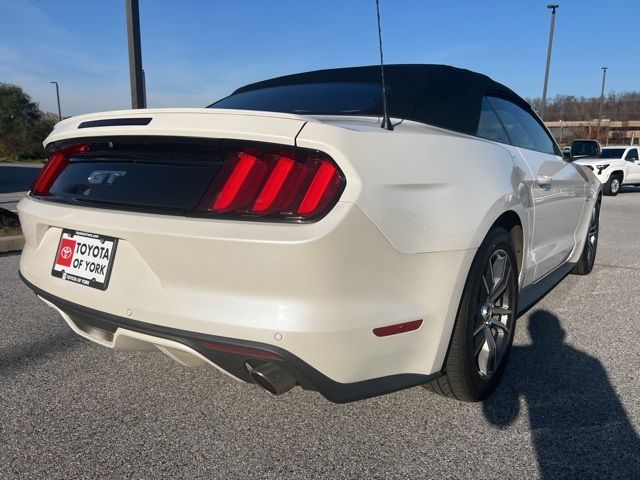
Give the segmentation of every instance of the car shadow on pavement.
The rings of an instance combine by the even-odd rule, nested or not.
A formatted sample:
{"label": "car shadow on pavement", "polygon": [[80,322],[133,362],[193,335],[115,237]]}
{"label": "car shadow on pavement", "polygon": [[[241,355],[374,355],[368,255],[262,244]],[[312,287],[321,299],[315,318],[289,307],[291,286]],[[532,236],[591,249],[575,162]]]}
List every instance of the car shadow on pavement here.
{"label": "car shadow on pavement", "polygon": [[[532,344],[524,346],[514,346],[508,368],[498,389],[484,404],[484,415],[490,423],[499,427],[505,427],[514,421],[520,412],[520,400],[525,399],[541,479],[571,478],[640,478],[640,440],[608,378],[606,371],[597,359],[564,343],[565,334],[556,315],[544,310],[538,310],[529,317],[529,328]],[[509,452],[502,452],[507,459]]]}
{"label": "car shadow on pavement", "polygon": [[78,348],[83,345],[83,339],[71,331],[54,336],[32,342],[27,345],[19,345],[14,348],[6,350],[0,350],[0,376],[8,376],[20,369],[32,366],[36,363],[52,358],[57,354]]}

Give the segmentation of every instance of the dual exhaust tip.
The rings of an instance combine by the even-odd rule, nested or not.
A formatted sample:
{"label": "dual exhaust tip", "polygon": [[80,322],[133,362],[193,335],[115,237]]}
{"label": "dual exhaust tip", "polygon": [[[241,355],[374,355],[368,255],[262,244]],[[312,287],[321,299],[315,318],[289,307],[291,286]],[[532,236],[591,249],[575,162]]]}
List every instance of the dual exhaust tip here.
{"label": "dual exhaust tip", "polygon": [[273,363],[266,363],[253,368],[247,365],[248,372],[253,380],[264,389],[274,395],[280,395],[285,393],[292,389],[297,384],[297,380],[291,375],[275,364]]}

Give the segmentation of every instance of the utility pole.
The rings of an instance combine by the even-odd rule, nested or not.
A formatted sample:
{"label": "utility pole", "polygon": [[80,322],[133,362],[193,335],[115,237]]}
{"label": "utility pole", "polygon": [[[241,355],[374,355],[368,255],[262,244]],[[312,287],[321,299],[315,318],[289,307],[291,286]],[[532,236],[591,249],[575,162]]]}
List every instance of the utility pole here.
{"label": "utility pole", "polygon": [[61,107],[60,102],[59,88],[58,83],[57,81],[52,81],[49,83],[54,84],[55,84],[56,90],[57,103],[58,111],[59,121],[62,121]]}
{"label": "utility pole", "polygon": [[125,0],[128,40],[131,93],[132,107],[135,109],[146,108],[146,98],[144,80],[144,75],[142,67],[139,13],[139,5],[138,0]]}
{"label": "utility pole", "polygon": [[544,111],[546,106],[546,101],[548,81],[549,74],[553,40],[554,34],[554,26],[555,22],[556,10],[559,6],[558,4],[550,4],[546,7],[552,10],[551,16],[550,31],[549,35],[547,56],[544,82],[542,98],[541,106],[540,111],[540,116],[543,120],[544,115]]}
{"label": "utility pole", "polygon": [[601,67],[603,75],[602,78],[602,83],[600,99],[600,103],[598,117],[597,131],[596,136],[596,140],[599,140],[600,130],[601,127],[602,113],[604,101],[604,94],[605,88],[606,74],[608,67]]}

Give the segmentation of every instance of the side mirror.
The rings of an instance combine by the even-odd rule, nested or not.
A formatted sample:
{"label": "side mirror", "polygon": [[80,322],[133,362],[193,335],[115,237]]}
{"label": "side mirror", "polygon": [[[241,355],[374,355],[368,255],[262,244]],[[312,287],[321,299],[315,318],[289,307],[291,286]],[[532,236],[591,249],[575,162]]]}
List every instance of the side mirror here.
{"label": "side mirror", "polygon": [[570,160],[571,158],[571,151],[569,150],[564,150],[563,148],[562,153],[563,157],[566,159]]}
{"label": "side mirror", "polygon": [[601,154],[602,150],[600,143],[596,140],[574,140],[572,143],[570,153],[570,160],[574,160],[579,158],[592,157],[597,157]]}

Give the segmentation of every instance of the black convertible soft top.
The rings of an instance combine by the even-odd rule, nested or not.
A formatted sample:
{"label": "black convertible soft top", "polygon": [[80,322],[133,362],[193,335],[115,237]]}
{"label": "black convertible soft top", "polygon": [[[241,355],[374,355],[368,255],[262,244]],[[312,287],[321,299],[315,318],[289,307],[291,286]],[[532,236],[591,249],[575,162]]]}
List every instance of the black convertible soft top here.
{"label": "black convertible soft top", "polygon": [[[447,129],[469,134],[475,134],[480,116],[483,95],[490,94],[510,99],[530,111],[530,106],[520,97],[510,89],[486,76],[469,70],[442,65],[418,64],[385,65],[385,80],[388,86],[389,113],[391,117],[413,120]],[[225,108],[225,104],[233,102],[234,96],[273,87],[310,84],[381,84],[380,65],[321,70],[283,76],[247,85],[237,89],[232,95],[211,106],[215,108]],[[379,104],[375,110],[375,114],[382,114]]]}

